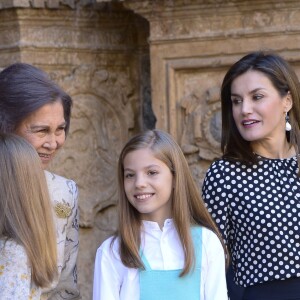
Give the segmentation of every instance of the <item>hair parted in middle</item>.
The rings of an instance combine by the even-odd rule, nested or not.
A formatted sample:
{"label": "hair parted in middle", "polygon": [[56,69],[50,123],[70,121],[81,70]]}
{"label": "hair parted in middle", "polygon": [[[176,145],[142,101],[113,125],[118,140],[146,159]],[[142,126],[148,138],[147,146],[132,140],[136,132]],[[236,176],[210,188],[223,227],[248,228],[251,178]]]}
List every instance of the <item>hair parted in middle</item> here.
{"label": "hair parted in middle", "polygon": [[0,237],[3,239],[11,239],[23,246],[27,254],[31,269],[32,279],[38,287],[48,287],[57,276],[57,253],[56,236],[54,226],[51,203],[45,176],[39,157],[35,149],[24,139],[18,136],[11,134],[0,134]]}
{"label": "hair parted in middle", "polygon": [[[180,147],[172,137],[172,136],[161,130],[148,130],[131,138],[125,145],[119,157],[118,166],[119,206],[119,228],[116,237],[120,238],[120,254],[123,264],[132,268],[144,268],[139,254],[139,250],[141,242],[140,237],[141,228],[142,224],[139,212],[134,208],[128,200],[124,188],[124,169],[123,165],[126,155],[133,151],[141,149],[150,149],[155,158],[167,165],[173,175],[174,188],[172,202],[172,210],[171,214],[185,252],[185,264],[181,276],[185,275],[193,268],[195,259],[193,244],[190,229],[191,226],[198,225],[208,228],[217,234],[222,244],[222,239],[215,224],[206,208],[204,203],[200,195],[200,192],[191,174],[188,164]],[[224,254],[226,251],[223,244]]]}
{"label": "hair parted in middle", "polygon": [[298,78],[293,69],[286,60],[277,54],[271,51],[256,51],[248,54],[232,65],[224,77],[221,89],[222,119],[222,136],[221,147],[225,158],[230,159],[243,161],[247,163],[256,162],[257,159],[252,150],[249,142],[243,139],[238,130],[233,117],[231,95],[231,87],[234,80],[241,75],[249,71],[258,71],[265,75],[271,82],[282,98],[290,92],[293,104],[289,112],[290,122],[292,127],[292,131],[286,133],[287,139],[296,150],[296,153],[299,154],[300,148],[300,84]]}

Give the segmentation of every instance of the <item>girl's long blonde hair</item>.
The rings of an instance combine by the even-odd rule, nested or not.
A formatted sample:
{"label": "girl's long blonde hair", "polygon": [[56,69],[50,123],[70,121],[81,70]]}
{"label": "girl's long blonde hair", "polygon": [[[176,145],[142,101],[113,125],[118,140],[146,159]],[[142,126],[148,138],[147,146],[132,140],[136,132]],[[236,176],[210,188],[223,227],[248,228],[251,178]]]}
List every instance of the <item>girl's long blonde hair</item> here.
{"label": "girl's long blonde hair", "polygon": [[21,137],[9,134],[0,134],[0,237],[4,239],[12,239],[24,247],[27,254],[32,273],[32,279],[38,287],[45,287],[50,285],[57,275],[57,261],[56,238],[53,221],[52,208],[45,176],[41,166],[40,159],[35,149],[26,141]]}
{"label": "girl's long blonde hair", "polygon": [[172,201],[172,216],[184,250],[185,256],[185,265],[181,275],[182,276],[188,273],[194,265],[195,260],[193,244],[190,229],[192,225],[199,225],[208,228],[217,234],[223,246],[225,255],[226,251],[221,236],[202,199],[201,200],[200,192],[191,174],[188,164],[180,147],[168,133],[160,130],[149,130],[130,139],[124,147],[120,155],[118,165],[119,197],[119,227],[117,236],[120,240],[120,256],[124,265],[133,268],[144,268],[143,264],[140,258],[139,251],[141,241],[140,239],[141,221],[139,213],[130,203],[127,198],[124,188],[124,169],[123,164],[125,156],[131,152],[140,149],[150,149],[155,157],[165,163],[171,171],[175,182]]}

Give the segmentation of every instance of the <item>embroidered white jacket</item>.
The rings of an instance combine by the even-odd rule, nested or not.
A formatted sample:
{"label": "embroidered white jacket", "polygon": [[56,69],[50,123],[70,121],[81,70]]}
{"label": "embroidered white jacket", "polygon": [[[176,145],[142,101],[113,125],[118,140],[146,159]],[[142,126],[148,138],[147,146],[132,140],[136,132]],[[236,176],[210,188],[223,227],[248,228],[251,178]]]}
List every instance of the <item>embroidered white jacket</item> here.
{"label": "embroidered white jacket", "polygon": [[49,172],[45,171],[47,181],[50,194],[54,209],[53,211],[57,237],[58,269],[58,280],[52,284],[51,288],[44,289],[41,298],[42,300],[81,299],[77,283],[77,273],[76,264],[79,245],[79,236],[78,232],[79,228],[78,211],[78,191],[76,183],[73,181]]}

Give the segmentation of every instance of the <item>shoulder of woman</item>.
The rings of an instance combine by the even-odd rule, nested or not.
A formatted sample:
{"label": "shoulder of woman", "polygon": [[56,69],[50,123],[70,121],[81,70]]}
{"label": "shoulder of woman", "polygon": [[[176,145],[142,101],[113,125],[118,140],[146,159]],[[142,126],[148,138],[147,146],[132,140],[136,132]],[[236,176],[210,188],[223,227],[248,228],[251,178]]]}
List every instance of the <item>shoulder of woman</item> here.
{"label": "shoulder of woman", "polygon": [[220,172],[224,174],[231,172],[233,168],[234,169],[239,167],[243,164],[241,162],[237,161],[233,161],[221,158],[216,160],[212,163],[207,171],[207,174],[214,174]]}
{"label": "shoulder of woman", "polygon": [[62,184],[68,183],[70,182],[71,184],[76,185],[76,183],[71,179],[69,179],[65,177],[59,175],[49,171],[45,170],[45,175],[48,183],[52,183],[57,184],[64,183]]}
{"label": "shoulder of woman", "polygon": [[27,255],[24,247],[15,241],[11,239],[1,239],[0,242],[0,253],[1,253],[0,257],[0,261],[3,260],[7,262],[8,258],[11,262],[17,262],[18,264],[22,263],[21,264],[25,263],[27,266]]}
{"label": "shoulder of woman", "polygon": [[224,158],[220,158],[216,160],[210,165],[216,167],[223,168],[232,164],[232,163],[234,164],[235,162],[230,161]]}
{"label": "shoulder of woman", "polygon": [[78,191],[78,188],[76,183],[72,180],[50,172],[49,171],[45,171],[45,174],[50,193],[54,191],[59,191],[57,190],[61,191],[59,192],[66,191],[72,194],[76,193],[77,195]]}
{"label": "shoulder of woman", "polygon": [[75,213],[78,206],[78,187],[74,181],[66,178],[47,171],[45,171],[45,174],[49,191],[50,197],[52,201],[56,211],[61,212],[63,217],[68,216],[71,214]]}

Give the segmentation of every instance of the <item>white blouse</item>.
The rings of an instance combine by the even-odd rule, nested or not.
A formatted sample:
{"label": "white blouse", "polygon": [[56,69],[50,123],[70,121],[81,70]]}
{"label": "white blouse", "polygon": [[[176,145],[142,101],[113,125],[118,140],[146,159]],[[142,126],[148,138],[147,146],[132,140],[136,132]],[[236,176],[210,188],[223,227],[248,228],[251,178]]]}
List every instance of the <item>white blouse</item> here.
{"label": "white blouse", "polygon": [[[139,273],[137,269],[129,268],[122,264],[119,254],[119,242],[117,238],[111,249],[111,237],[103,242],[97,251],[95,263],[93,294],[93,300],[139,300],[140,293],[139,288]],[[142,244],[143,251],[152,269],[163,270],[182,269],[184,265],[184,253],[176,230],[171,219],[166,220],[162,231],[157,223],[148,221],[143,221]],[[200,300],[228,300],[225,275],[225,260],[223,248],[218,238],[214,233],[203,227],[202,236],[202,258],[200,296]]]}

